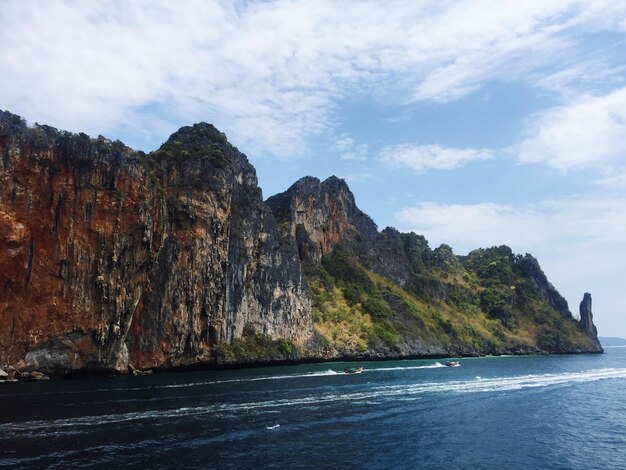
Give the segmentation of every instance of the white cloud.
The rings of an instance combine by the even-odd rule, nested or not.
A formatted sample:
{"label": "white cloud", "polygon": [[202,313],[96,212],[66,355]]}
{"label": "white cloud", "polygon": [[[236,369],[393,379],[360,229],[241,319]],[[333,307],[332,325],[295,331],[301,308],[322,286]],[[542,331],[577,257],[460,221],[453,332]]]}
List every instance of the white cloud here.
{"label": "white cloud", "polygon": [[626,169],[622,168],[620,171],[614,172],[610,175],[603,178],[599,179],[594,182],[597,185],[601,186],[605,186],[608,188],[618,190],[626,190]]}
{"label": "white cloud", "polygon": [[339,159],[343,161],[348,161],[363,162],[367,160],[368,156],[368,146],[364,144],[357,144],[355,140],[346,133],[342,133],[339,138],[335,143],[335,148],[340,151]]}
{"label": "white cloud", "polygon": [[622,237],[626,230],[626,198],[611,196],[589,195],[558,199],[547,199],[536,204],[511,205],[490,203],[445,205],[427,202],[413,207],[407,207],[396,213],[395,217],[404,228],[422,233],[436,241],[448,243],[463,251],[478,247],[478,246],[508,244],[520,250],[528,250],[534,247],[544,248],[558,244],[577,244],[586,240],[600,244],[626,244],[626,238]]}
{"label": "white cloud", "polygon": [[336,148],[340,150],[346,150],[350,149],[354,146],[355,142],[353,138],[350,137],[347,133],[343,133],[340,137],[336,142]]}
{"label": "white cloud", "polygon": [[487,160],[493,158],[493,154],[488,149],[473,149],[469,148],[463,149],[451,148],[443,147],[439,145],[423,145],[402,144],[383,148],[380,153],[379,159],[382,163],[393,167],[408,168],[417,173],[422,173],[431,169],[446,170],[458,168],[474,161],[483,160]]}
{"label": "white cloud", "polygon": [[552,167],[561,170],[595,168],[611,170],[614,164],[622,165],[626,154],[626,86],[603,96],[585,96],[567,105],[548,110],[535,117],[527,136],[519,145],[519,160],[523,163],[545,162]]}
{"label": "white cloud", "polygon": [[458,253],[465,253],[475,248],[507,244],[517,253],[529,252],[536,256],[551,282],[569,301],[571,311],[575,314],[583,292],[588,291],[594,295],[594,319],[598,325],[601,334],[608,335],[610,331],[619,331],[621,335],[626,333],[626,300],[619,294],[623,289],[626,261],[626,200],[623,195],[615,196],[598,194],[558,199],[546,200],[534,205],[508,205],[488,203],[463,205],[447,205],[431,203],[423,203],[413,207],[408,207],[396,213],[396,219],[403,230],[424,234],[433,246],[446,242]]}
{"label": "white cloud", "polygon": [[242,147],[286,157],[303,152],[307,139],[318,133],[331,133],[339,99],[385,93],[394,105],[414,100],[443,101],[458,98],[497,78],[534,84],[546,64],[554,65],[557,57],[565,57],[562,69],[576,61],[575,29],[590,35],[601,29],[619,30],[625,7],[622,1],[594,0],[504,2],[493,0],[454,2],[397,0],[386,4],[384,16],[379,1],[349,2],[339,7],[331,0],[229,3],[189,1],[182,4],[162,1],[104,2],[4,0],[0,14],[0,107],[23,114],[26,118],[66,128],[97,133],[123,129],[136,135],[165,137],[176,125],[201,120],[211,120]]}
{"label": "white cloud", "polygon": [[559,93],[571,101],[580,97],[580,90],[590,88],[604,88],[613,89],[618,88],[624,83],[625,79],[626,65],[613,65],[605,59],[593,59],[581,62],[549,74],[538,75],[535,83],[542,88]]}
{"label": "white cloud", "polygon": [[359,145],[350,151],[342,153],[340,156],[340,160],[347,161],[355,161],[362,162],[367,160],[367,156],[368,148],[366,145]]}
{"label": "white cloud", "polygon": [[416,86],[412,99],[419,101],[447,102],[466,95],[482,86],[485,81],[500,79],[517,79],[530,75],[532,71],[545,65],[546,57],[568,47],[567,42],[560,38],[551,36],[554,31],[540,29],[518,37],[515,31],[510,31],[498,37],[481,37],[482,46],[470,46],[466,49],[457,51],[453,61],[436,67]]}
{"label": "white cloud", "polygon": [[402,227],[423,234],[428,238],[439,243],[448,243],[463,251],[485,245],[492,246],[507,244],[517,245],[526,242],[534,246],[545,239],[545,233],[536,226],[543,219],[538,219],[536,212],[531,206],[522,209],[509,206],[490,203],[467,205],[460,204],[444,205],[429,202],[425,202],[413,207],[407,207],[396,213],[396,218]]}

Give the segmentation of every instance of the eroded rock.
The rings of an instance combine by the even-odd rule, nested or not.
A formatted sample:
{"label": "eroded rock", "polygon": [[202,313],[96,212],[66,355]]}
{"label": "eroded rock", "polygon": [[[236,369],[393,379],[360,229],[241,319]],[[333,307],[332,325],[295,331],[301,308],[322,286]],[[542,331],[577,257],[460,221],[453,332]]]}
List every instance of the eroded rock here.
{"label": "eroded rock", "polygon": [[214,126],[204,123],[180,129],[157,151],[147,155],[101,137],[96,139],[43,126],[28,128],[18,116],[0,111],[0,314],[0,363],[19,363],[25,369],[59,375],[76,370],[125,371],[131,362],[141,369],[193,364],[213,359],[217,346],[241,335],[246,324],[252,324],[260,334],[302,343],[311,336],[310,302],[294,243],[282,236],[271,212],[264,204],[253,166]]}

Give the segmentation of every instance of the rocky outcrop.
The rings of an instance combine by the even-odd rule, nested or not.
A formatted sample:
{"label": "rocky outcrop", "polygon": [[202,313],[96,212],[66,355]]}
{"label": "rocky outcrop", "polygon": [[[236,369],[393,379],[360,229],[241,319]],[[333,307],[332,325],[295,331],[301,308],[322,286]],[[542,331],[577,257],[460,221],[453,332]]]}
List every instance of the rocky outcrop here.
{"label": "rocky outcrop", "polygon": [[132,151],[121,143],[58,131],[45,125],[28,128],[20,117],[4,112],[0,117],[0,363],[18,363],[23,370],[37,370],[58,374],[78,369],[127,370],[129,363],[141,369],[191,364],[215,359],[215,347],[241,335],[246,327],[266,336],[301,343],[311,335],[310,304],[295,245],[278,230],[272,212],[264,205],[255,172],[245,157],[212,125],[200,124],[178,130],[158,151],[148,155]]}
{"label": "rocky outcrop", "polygon": [[309,176],[301,179],[284,192],[269,198],[266,202],[280,222],[285,235],[296,240],[300,257],[303,262],[316,264],[320,262],[323,256],[331,253],[338,245],[361,257],[367,252],[372,241],[378,234],[376,224],[357,207],[353,195],[344,180],[333,176],[320,183],[319,179]]}
{"label": "rocky outcrop", "polygon": [[592,304],[591,293],[585,293],[579,307],[580,318],[579,320],[580,328],[588,338],[590,338],[599,351],[603,351],[603,349],[598,338],[597,329],[593,323]]}
{"label": "rocky outcrop", "polygon": [[322,181],[316,178],[308,176],[301,179],[284,192],[271,197],[266,202],[273,212],[286,238],[295,238],[302,263],[306,266],[318,266],[324,257],[332,254],[336,248],[348,253],[373,272],[390,279],[401,286],[410,286],[435,297],[445,297],[446,286],[432,278],[416,280],[433,269],[448,270],[459,265],[458,259],[447,244],[431,250],[425,238],[414,233],[404,234],[389,226],[379,233],[374,222],[357,207],[354,196],[345,181],[334,176]]}

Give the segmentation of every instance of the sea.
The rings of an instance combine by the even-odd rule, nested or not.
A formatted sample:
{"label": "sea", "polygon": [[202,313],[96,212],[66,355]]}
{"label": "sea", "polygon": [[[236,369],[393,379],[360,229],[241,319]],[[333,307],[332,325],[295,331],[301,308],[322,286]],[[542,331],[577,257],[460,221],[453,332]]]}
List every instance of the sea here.
{"label": "sea", "polygon": [[[209,370],[111,378],[0,384],[0,467],[33,468],[108,468],[315,469],[626,469],[626,347],[611,347],[604,354],[592,355],[461,358],[459,367],[445,367],[445,359],[349,363],[325,363],[230,370]],[[361,374],[343,374],[344,367],[364,366]]]}

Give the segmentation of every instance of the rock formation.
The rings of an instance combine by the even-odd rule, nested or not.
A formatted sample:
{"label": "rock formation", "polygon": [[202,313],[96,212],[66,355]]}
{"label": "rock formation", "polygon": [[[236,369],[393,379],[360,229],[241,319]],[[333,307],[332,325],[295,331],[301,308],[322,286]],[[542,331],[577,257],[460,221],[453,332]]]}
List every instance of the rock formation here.
{"label": "rock formation", "polygon": [[21,367],[59,373],[77,369],[105,369],[126,370],[129,363],[141,368],[182,365],[211,360],[216,346],[242,334],[244,328],[275,338],[301,342],[310,336],[311,326],[309,297],[293,241],[283,237],[262,198],[255,171],[244,156],[211,125],[201,124],[180,129],[155,153],[148,155],[135,152],[118,142],[61,132],[47,126],[28,128],[18,116],[2,112],[0,124],[0,363],[20,363]]}
{"label": "rock formation", "polygon": [[24,372],[38,371],[58,375],[74,371],[123,371],[179,366],[279,359],[346,357],[400,357],[425,354],[462,354],[599,351],[597,341],[587,335],[592,321],[577,326],[561,296],[548,281],[534,258],[514,256],[507,247],[479,250],[458,258],[446,244],[432,250],[424,237],[387,228],[380,233],[372,220],[358,208],[346,183],[335,176],[323,181],[308,176],[264,203],[253,166],[219,131],[206,122],[179,129],[157,151],[147,154],[130,149],[120,142],[60,131],[45,125],[28,126],[19,116],[0,111],[0,365],[14,365]]}
{"label": "rock formation", "polygon": [[324,255],[328,255],[339,244],[356,254],[362,256],[378,233],[375,223],[357,207],[353,195],[344,181],[333,176],[323,182],[313,177],[303,177],[283,193],[270,197],[266,202],[282,225],[286,235],[296,240],[302,262],[319,263]]}
{"label": "rock formation", "polygon": [[579,322],[581,330],[596,344],[598,348],[603,349],[599,341],[596,327],[593,323],[592,304],[591,293],[585,293],[579,307],[580,318]]}
{"label": "rock formation", "polygon": [[[359,356],[359,350],[369,357],[401,357],[421,355],[523,353],[600,351],[594,342],[584,336],[569,311],[566,301],[547,279],[536,259],[529,255],[516,255],[506,246],[475,250],[466,257],[457,257],[446,244],[432,250],[424,237],[412,233],[404,234],[390,227],[378,233],[374,224],[357,206],[345,182],[332,177],[322,183],[316,178],[304,177],[281,194],[269,198],[267,202],[286,237],[295,238],[301,260],[305,265],[312,297],[316,332],[323,337],[327,356]],[[525,336],[535,338],[530,342],[518,339]],[[529,316],[534,324],[530,328],[526,320]],[[472,311],[483,313],[473,317]]]}

